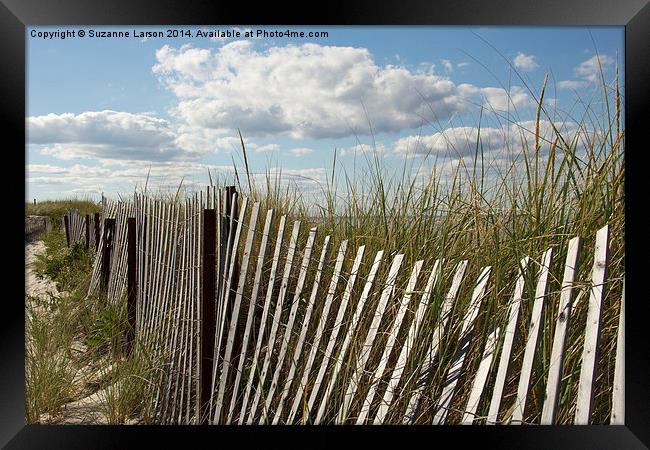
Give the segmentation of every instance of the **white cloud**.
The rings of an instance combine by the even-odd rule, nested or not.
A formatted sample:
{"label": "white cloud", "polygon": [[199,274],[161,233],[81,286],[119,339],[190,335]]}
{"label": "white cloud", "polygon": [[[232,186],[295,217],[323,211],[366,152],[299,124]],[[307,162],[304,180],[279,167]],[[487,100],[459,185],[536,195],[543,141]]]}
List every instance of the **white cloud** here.
{"label": "white cloud", "polygon": [[253,150],[254,152],[259,153],[267,152],[276,151],[280,148],[278,144],[270,144],[262,145],[252,144],[248,144]]}
{"label": "white cloud", "polygon": [[293,156],[300,157],[308,155],[312,153],[313,153],[313,149],[307,148],[295,148],[290,150],[289,149],[289,153],[293,155]]}
{"label": "white cloud", "polygon": [[140,160],[162,160],[190,158],[196,156],[191,152],[184,151],[177,145],[176,135],[168,121],[145,114],[137,114],[105,110],[76,114],[68,113],[37,116],[27,118],[27,132],[29,144],[45,145],[40,153],[64,159],[99,159],[106,158]]}
{"label": "white cloud", "polygon": [[588,84],[584,81],[572,80],[562,80],[564,81],[559,81],[557,84],[558,88],[563,89],[579,89],[584,87]]}
{"label": "white cloud", "polygon": [[28,164],[26,168],[26,173],[34,173],[57,174],[64,174],[67,172],[67,168],[63,167],[54,166],[46,164]]}
{"label": "white cloud", "polygon": [[615,62],[613,58],[605,54],[601,54],[599,55],[595,55],[579,64],[578,66],[574,68],[574,73],[578,76],[590,82],[595,82],[600,79],[601,75],[600,72],[601,68],[604,71]]}
{"label": "white cloud", "polygon": [[467,111],[471,105],[466,95],[491,94],[479,88],[463,90],[448,78],[434,74],[430,63],[416,70],[394,65],[378,66],[369,51],[363,48],[324,46],[311,43],[256,50],[252,41],[242,40],[228,43],[217,49],[199,49],[187,46],[173,48],[166,45],[156,52],[157,63],[151,69],[179,99],[175,114],[190,129],[210,129],[224,135],[239,127],[246,136],[286,135],[292,138],[332,138],[369,133],[368,122],[372,124],[374,133],[395,132],[420,126],[423,122],[445,120],[455,113]]}
{"label": "white cloud", "polygon": [[468,84],[462,84],[458,86],[461,93],[466,96],[477,95],[481,96],[483,100],[483,106],[490,110],[505,111],[532,105],[533,102],[530,96],[522,87],[516,86],[511,87],[509,92],[502,88],[491,87],[481,88]]}
{"label": "white cloud", "polygon": [[[452,158],[460,158],[475,155],[479,133],[478,127],[453,127],[431,135],[417,136],[408,136],[397,140],[393,146],[393,151],[399,155],[429,155],[433,157]],[[530,148],[534,145],[535,135],[535,121],[520,121],[503,128],[485,127],[480,129],[480,148],[484,153],[490,153],[497,158],[502,158],[511,149],[521,149],[524,144]],[[540,143],[543,148],[548,148],[548,143],[554,140],[556,136],[551,122],[541,119],[539,133]],[[579,130],[577,124],[570,122],[562,124],[554,124],[564,139],[570,141],[574,139]]]}
{"label": "white cloud", "polygon": [[441,61],[443,66],[447,72],[449,72],[453,71],[453,65],[451,61],[446,59],[442,59]]}
{"label": "white cloud", "polygon": [[339,150],[339,156],[345,156],[357,154],[373,153],[376,152],[381,155],[386,155],[386,146],[382,141],[373,145],[363,143],[352,146],[347,148],[343,148]]}
{"label": "white cloud", "polygon": [[513,63],[516,68],[525,71],[532,71],[539,67],[539,64],[535,60],[535,56],[526,54],[519,51],[513,60]]}

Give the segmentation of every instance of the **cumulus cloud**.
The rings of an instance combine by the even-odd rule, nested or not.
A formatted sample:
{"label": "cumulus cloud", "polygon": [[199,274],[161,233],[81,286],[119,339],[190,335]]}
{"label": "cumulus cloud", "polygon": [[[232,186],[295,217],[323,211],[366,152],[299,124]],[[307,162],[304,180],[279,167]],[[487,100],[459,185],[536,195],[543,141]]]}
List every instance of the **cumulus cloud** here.
{"label": "cumulus cloud", "polygon": [[518,52],[518,54],[514,57],[513,62],[514,66],[518,69],[524,71],[532,71],[539,67],[539,64],[535,60],[535,56],[526,54],[522,52]]}
{"label": "cumulus cloud", "polygon": [[294,156],[299,157],[305,156],[310,154],[313,153],[313,149],[307,148],[296,148],[289,150],[289,153]]}
{"label": "cumulus cloud", "polygon": [[590,82],[596,82],[600,77],[601,67],[603,71],[614,64],[615,60],[611,56],[604,54],[595,55],[579,64],[578,66],[574,68],[574,73],[578,76]]}
{"label": "cumulus cloud", "polygon": [[563,89],[579,89],[585,87],[588,83],[584,81],[576,80],[562,80],[564,81],[559,81],[557,84],[558,88]]}
{"label": "cumulus cloud", "polygon": [[268,144],[262,145],[252,144],[248,144],[253,150],[254,152],[259,153],[267,152],[276,151],[280,148],[278,144]]}
{"label": "cumulus cloud", "polygon": [[471,105],[466,96],[480,95],[497,96],[497,91],[485,91],[480,88],[463,89],[447,78],[433,73],[431,65],[414,71],[395,65],[378,66],[367,48],[324,46],[311,43],[256,50],[252,41],[235,41],[216,49],[199,49],[188,46],[175,48],[165,45],[156,52],[157,63],[151,69],[179,99],[175,112],[189,127],[206,128],[225,134],[238,127],[248,136],[283,134],[293,138],[333,138],[369,133],[368,121],[372,122],[373,132],[395,132],[420,126],[424,121],[445,120],[455,113],[467,111]]}
{"label": "cumulus cloud", "polygon": [[[408,136],[397,140],[393,146],[393,151],[399,155],[430,155],[434,157],[453,158],[460,158],[474,155],[478,144],[484,153],[491,153],[498,158],[503,157],[509,149],[517,149],[525,145],[532,149],[535,137],[535,121],[521,121],[502,128],[484,127],[479,130],[477,127],[453,127],[431,135],[415,136]],[[556,134],[550,121],[542,120],[540,124],[539,137],[543,147],[548,147],[548,143],[555,140]],[[572,141],[579,131],[577,124],[569,121],[561,125],[555,124],[564,140]]]}
{"label": "cumulus cloud", "polygon": [[43,145],[42,154],[55,156],[61,159],[99,159],[106,158],[140,160],[164,160],[190,158],[194,156],[191,152],[183,151],[176,142],[176,134],[169,123],[165,120],[145,114],[137,114],[107,110],[84,112],[79,114],[67,113],[28,117],[27,124],[28,143]]}
{"label": "cumulus cloud", "polygon": [[601,74],[601,69],[604,72],[615,63],[615,59],[606,54],[602,54],[598,55],[595,55],[581,63],[573,69],[575,75],[582,80],[562,80],[557,83],[558,88],[575,90],[587,87],[590,83],[594,83],[600,80]]}
{"label": "cumulus cloud", "polygon": [[373,153],[376,152],[381,155],[386,155],[386,146],[382,141],[373,145],[362,143],[349,147],[340,149],[339,153],[341,156],[345,156],[357,154]]}
{"label": "cumulus cloud", "polygon": [[511,87],[509,91],[502,88],[490,87],[481,88],[468,84],[461,84],[458,88],[463,95],[468,96],[477,95],[482,98],[484,107],[490,110],[501,111],[506,111],[532,105],[533,103],[531,96],[521,87],[516,86]]}

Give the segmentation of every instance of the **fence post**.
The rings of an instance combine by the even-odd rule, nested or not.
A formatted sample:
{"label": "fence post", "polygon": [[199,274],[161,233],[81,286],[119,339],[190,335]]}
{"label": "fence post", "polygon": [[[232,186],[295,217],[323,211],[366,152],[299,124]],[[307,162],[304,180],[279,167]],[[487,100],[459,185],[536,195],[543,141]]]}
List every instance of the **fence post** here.
{"label": "fence post", "polygon": [[110,276],[110,265],[111,255],[115,225],[115,218],[106,218],[104,221],[104,233],[103,242],[104,240],[102,259],[102,288],[107,289]]}
{"label": "fence post", "polygon": [[95,250],[97,253],[98,247],[99,249],[100,235],[100,214],[98,213],[94,213],[94,218],[95,238]]}
{"label": "fence post", "polygon": [[90,245],[90,215],[86,213],[85,218],[85,249],[88,250]]}
{"label": "fence post", "polygon": [[200,389],[199,396],[200,408],[199,423],[207,425],[209,418],[209,402],[211,394],[214,345],[214,338],[216,330],[215,311],[215,301],[216,237],[216,209],[203,209],[202,246],[202,280],[200,310],[200,335],[199,384]]}
{"label": "fence post", "polygon": [[128,248],[127,271],[127,309],[129,326],[127,332],[127,340],[126,342],[127,354],[130,354],[133,346],[133,342],[135,338],[136,326],[136,297],[137,293],[136,260],[136,218],[127,218],[127,244]]}
{"label": "fence post", "polygon": [[69,248],[70,246],[70,226],[68,214],[66,213],[64,216],[64,226],[65,230],[67,247]]}

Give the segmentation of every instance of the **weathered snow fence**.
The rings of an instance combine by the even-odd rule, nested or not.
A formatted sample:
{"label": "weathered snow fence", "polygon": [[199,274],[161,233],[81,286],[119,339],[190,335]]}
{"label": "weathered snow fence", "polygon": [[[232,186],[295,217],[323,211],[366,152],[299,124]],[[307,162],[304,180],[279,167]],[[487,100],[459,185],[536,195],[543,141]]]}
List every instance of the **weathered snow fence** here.
{"label": "weathered snow fence", "polygon": [[[262,207],[232,189],[209,188],[184,199],[156,199],[140,194],[119,202],[104,199],[102,216],[66,215],[70,242],[97,247],[89,295],[103,294],[110,303],[126,302],[130,326],[127,343],[134,357],[152,357],[157,366],[149,393],[154,422],[168,424],[262,424],[513,423],[555,423],[560,401],[575,404],[575,423],[590,423],[599,346],[600,324],[607,283],[609,227],[597,231],[591,280],[579,280],[580,236],[568,241],[560,290],[553,291],[553,247],[513,262],[513,280],[505,280],[508,299],[501,314],[489,314],[486,299],[495,294],[491,266],[484,266],[477,277],[478,262],[461,261],[408,259],[404,254],[360,245],[350,254],[347,239],[337,243],[321,230]],[[561,397],[563,365],[569,333],[585,334],[577,399]],[[624,422],[624,286],[619,318],[610,423]],[[577,283],[590,289],[586,324],[571,316]],[[542,411],[530,411],[531,386],[541,380],[545,389]],[[550,357],[539,349],[542,323],[553,323]]]}

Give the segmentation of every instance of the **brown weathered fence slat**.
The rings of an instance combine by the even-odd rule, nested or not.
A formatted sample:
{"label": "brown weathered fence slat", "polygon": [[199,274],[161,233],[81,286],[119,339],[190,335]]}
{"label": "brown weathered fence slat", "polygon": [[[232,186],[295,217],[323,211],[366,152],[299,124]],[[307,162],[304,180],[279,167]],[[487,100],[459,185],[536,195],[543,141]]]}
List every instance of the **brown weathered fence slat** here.
{"label": "brown weathered fence slat", "polygon": [[64,214],[64,226],[65,230],[66,240],[67,247],[70,247],[71,239],[70,223],[70,219],[68,214]]}
{"label": "brown weathered fence slat", "polygon": [[582,360],[574,420],[574,425],[588,425],[590,420],[593,406],[593,384],[596,372],[596,363],[598,358],[602,309],[602,303],[606,293],[607,271],[609,253],[608,248],[609,228],[607,224],[597,232],[592,275],[592,283],[590,292]]}
{"label": "brown weathered fence slat", "polygon": [[200,342],[201,352],[199,360],[199,370],[201,379],[200,386],[200,412],[199,423],[208,423],[208,418],[206,409],[210,398],[213,360],[214,354],[214,342],[212,338],[216,331],[215,316],[215,283],[216,277],[215,273],[216,261],[216,211],[211,209],[205,209],[203,215],[202,282],[200,312],[201,327]]}
{"label": "brown weathered fence slat", "polygon": [[302,378],[298,386],[287,421],[288,424],[292,424],[301,401],[305,404],[304,407],[303,421],[307,420],[307,398],[302,397],[306,391],[312,366],[314,362],[320,346],[320,343],[323,337],[332,302],[336,291],[347,248],[348,240],[343,240],[340,245],[334,269],[323,308],[320,317],[316,333],[311,344],[311,349],[306,363],[304,369]]}
{"label": "brown weathered fence slat", "polygon": [[100,220],[100,213],[94,213],[94,220],[95,242],[95,251],[97,251],[99,247],[100,241],[100,229],[101,225]]}
{"label": "brown weathered fence slat", "polygon": [[542,262],[539,272],[528,335],[520,374],[515,407],[510,424],[521,424],[524,420],[525,411],[534,361],[536,353],[540,327],[543,317],[544,303],[546,298],[547,282],[552,260],[552,249],[550,248],[543,254]]}
{"label": "brown weathered fence slat", "polygon": [[572,293],[576,275],[578,268],[580,249],[582,244],[580,237],[575,237],[569,241],[561,290],[560,302],[554,335],[544,401],[540,423],[543,425],[550,425],[554,423],[558,398],[559,394],[567,331],[572,311]]}
{"label": "brown weathered fence slat", "polygon": [[136,330],[136,304],[137,298],[136,269],[137,265],[136,260],[136,218],[128,218],[128,272],[127,305],[127,311],[129,327],[127,335],[127,353],[131,352]]}
{"label": "brown weathered fence slat", "polygon": [[90,247],[90,215],[86,213],[85,218],[85,245],[84,247],[87,251]]}
{"label": "brown weathered fence slat", "polygon": [[106,218],[104,225],[104,232],[105,236],[104,238],[103,259],[102,270],[103,268],[102,277],[102,289],[107,289],[108,287],[110,276],[110,268],[111,256],[113,245],[113,241],[115,226],[115,218]]}

